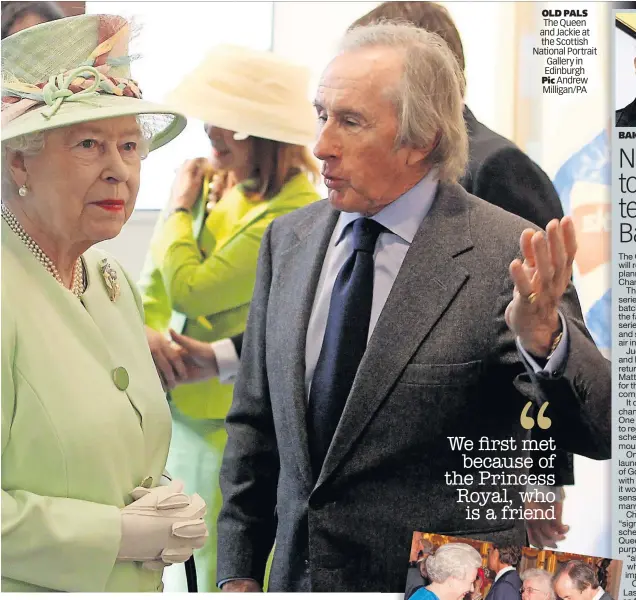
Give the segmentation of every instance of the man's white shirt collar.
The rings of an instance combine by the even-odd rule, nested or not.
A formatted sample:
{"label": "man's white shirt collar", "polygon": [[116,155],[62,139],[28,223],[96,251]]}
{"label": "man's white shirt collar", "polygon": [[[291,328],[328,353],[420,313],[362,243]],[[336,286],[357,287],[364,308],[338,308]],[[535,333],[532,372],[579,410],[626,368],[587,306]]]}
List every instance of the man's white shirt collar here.
{"label": "man's white shirt collar", "polygon": [[603,596],[605,592],[603,588],[599,586],[597,593],[595,595],[592,600],[601,600],[599,599]]}
{"label": "man's white shirt collar", "polygon": [[[497,574],[494,581],[498,581],[505,573],[516,570],[515,567],[509,566],[500,570]],[[593,599],[596,600],[596,599],[597,598]]]}

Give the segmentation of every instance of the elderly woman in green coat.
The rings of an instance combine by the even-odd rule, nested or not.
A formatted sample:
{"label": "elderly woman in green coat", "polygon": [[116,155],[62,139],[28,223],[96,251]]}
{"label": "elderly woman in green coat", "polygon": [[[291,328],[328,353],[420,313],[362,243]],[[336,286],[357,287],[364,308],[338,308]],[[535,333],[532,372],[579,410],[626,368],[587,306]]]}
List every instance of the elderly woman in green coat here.
{"label": "elderly woman in green coat", "polygon": [[314,140],[315,114],[308,97],[309,71],[268,52],[261,52],[233,46],[222,46],[214,48],[196,70],[187,76],[167,99],[186,115],[202,120],[211,145],[211,157],[187,161],[176,176],[165,213],[158,222],[140,285],[146,317],[147,333],[152,355],[167,388],[172,388],[173,440],[168,461],[169,471],[185,481],[186,489],[200,494],[207,500],[210,537],[204,549],[195,553],[200,591],[216,591],[216,520],[221,504],[218,475],[225,443],[224,419],[231,402],[233,385],[217,377],[192,383],[193,367],[183,358],[184,349],[174,342],[191,339],[214,344],[218,361],[231,360],[234,348],[227,338],[243,332],[254,287],[258,252],[264,231],[274,219],[320,198],[313,184],[318,178],[317,167],[306,146]]}
{"label": "elderly woman in green coat", "polygon": [[35,26],[10,36],[2,42],[2,471],[2,591],[130,592],[161,591],[163,566],[186,561],[206,540],[205,505],[200,497],[185,495],[182,483],[162,481],[171,435],[170,412],[146,342],[140,296],[117,261],[92,246],[117,235],[133,210],[139,186],[140,162],[146,153],[173,139],[184,127],[184,118],[165,108],[143,101],[137,84],[130,78],[127,53],[129,26],[123,18],[104,15],[85,15]]}

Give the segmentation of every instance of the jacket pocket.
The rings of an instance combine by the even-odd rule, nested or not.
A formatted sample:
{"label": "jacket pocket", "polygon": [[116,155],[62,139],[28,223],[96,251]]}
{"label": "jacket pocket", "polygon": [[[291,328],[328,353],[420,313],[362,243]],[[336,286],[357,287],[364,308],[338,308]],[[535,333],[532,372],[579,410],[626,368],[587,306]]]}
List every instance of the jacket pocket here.
{"label": "jacket pocket", "polygon": [[468,386],[477,382],[481,374],[483,364],[481,360],[462,363],[438,364],[426,364],[412,363],[407,365],[400,379],[400,383],[405,383],[419,385],[444,386],[458,386],[463,387]]}

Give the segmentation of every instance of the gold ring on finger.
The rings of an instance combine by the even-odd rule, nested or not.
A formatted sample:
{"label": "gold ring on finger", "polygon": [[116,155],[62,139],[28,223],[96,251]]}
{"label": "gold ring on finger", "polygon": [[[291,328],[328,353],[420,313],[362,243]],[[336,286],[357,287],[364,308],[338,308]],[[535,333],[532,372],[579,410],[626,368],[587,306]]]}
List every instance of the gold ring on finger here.
{"label": "gold ring on finger", "polygon": [[531,292],[526,298],[529,303],[532,304],[536,301],[537,297],[537,293],[535,292]]}

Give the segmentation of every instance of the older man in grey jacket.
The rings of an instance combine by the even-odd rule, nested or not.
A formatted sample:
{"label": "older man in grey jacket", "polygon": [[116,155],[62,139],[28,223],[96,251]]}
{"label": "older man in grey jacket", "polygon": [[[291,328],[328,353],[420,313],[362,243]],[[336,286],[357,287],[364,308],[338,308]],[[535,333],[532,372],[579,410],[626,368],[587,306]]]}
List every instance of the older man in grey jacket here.
{"label": "older man in grey jacket", "polygon": [[[314,152],[322,161],[329,199],[275,220],[264,236],[233,404],[227,418],[228,441],[220,478],[225,501],[219,519],[218,577],[224,591],[258,591],[263,584],[266,561],[276,541],[269,581],[270,591],[401,592],[414,529],[522,545],[525,537],[518,493],[529,479],[522,446],[529,434],[519,420],[529,402],[531,422],[550,423],[550,429],[532,428],[532,440],[601,460],[610,455],[610,368],[585,329],[570,278],[576,245],[572,220],[552,221],[545,232],[534,232],[529,223],[465,192],[456,182],[466,168],[467,138],[462,112],[463,77],[451,52],[437,35],[407,25],[379,24],[350,31],[321,79],[315,101],[320,130]],[[461,472],[464,492],[498,491],[470,509],[447,476]],[[507,459],[508,468],[483,469],[466,458],[492,459]],[[481,440],[507,440],[495,453],[479,447]]]}

